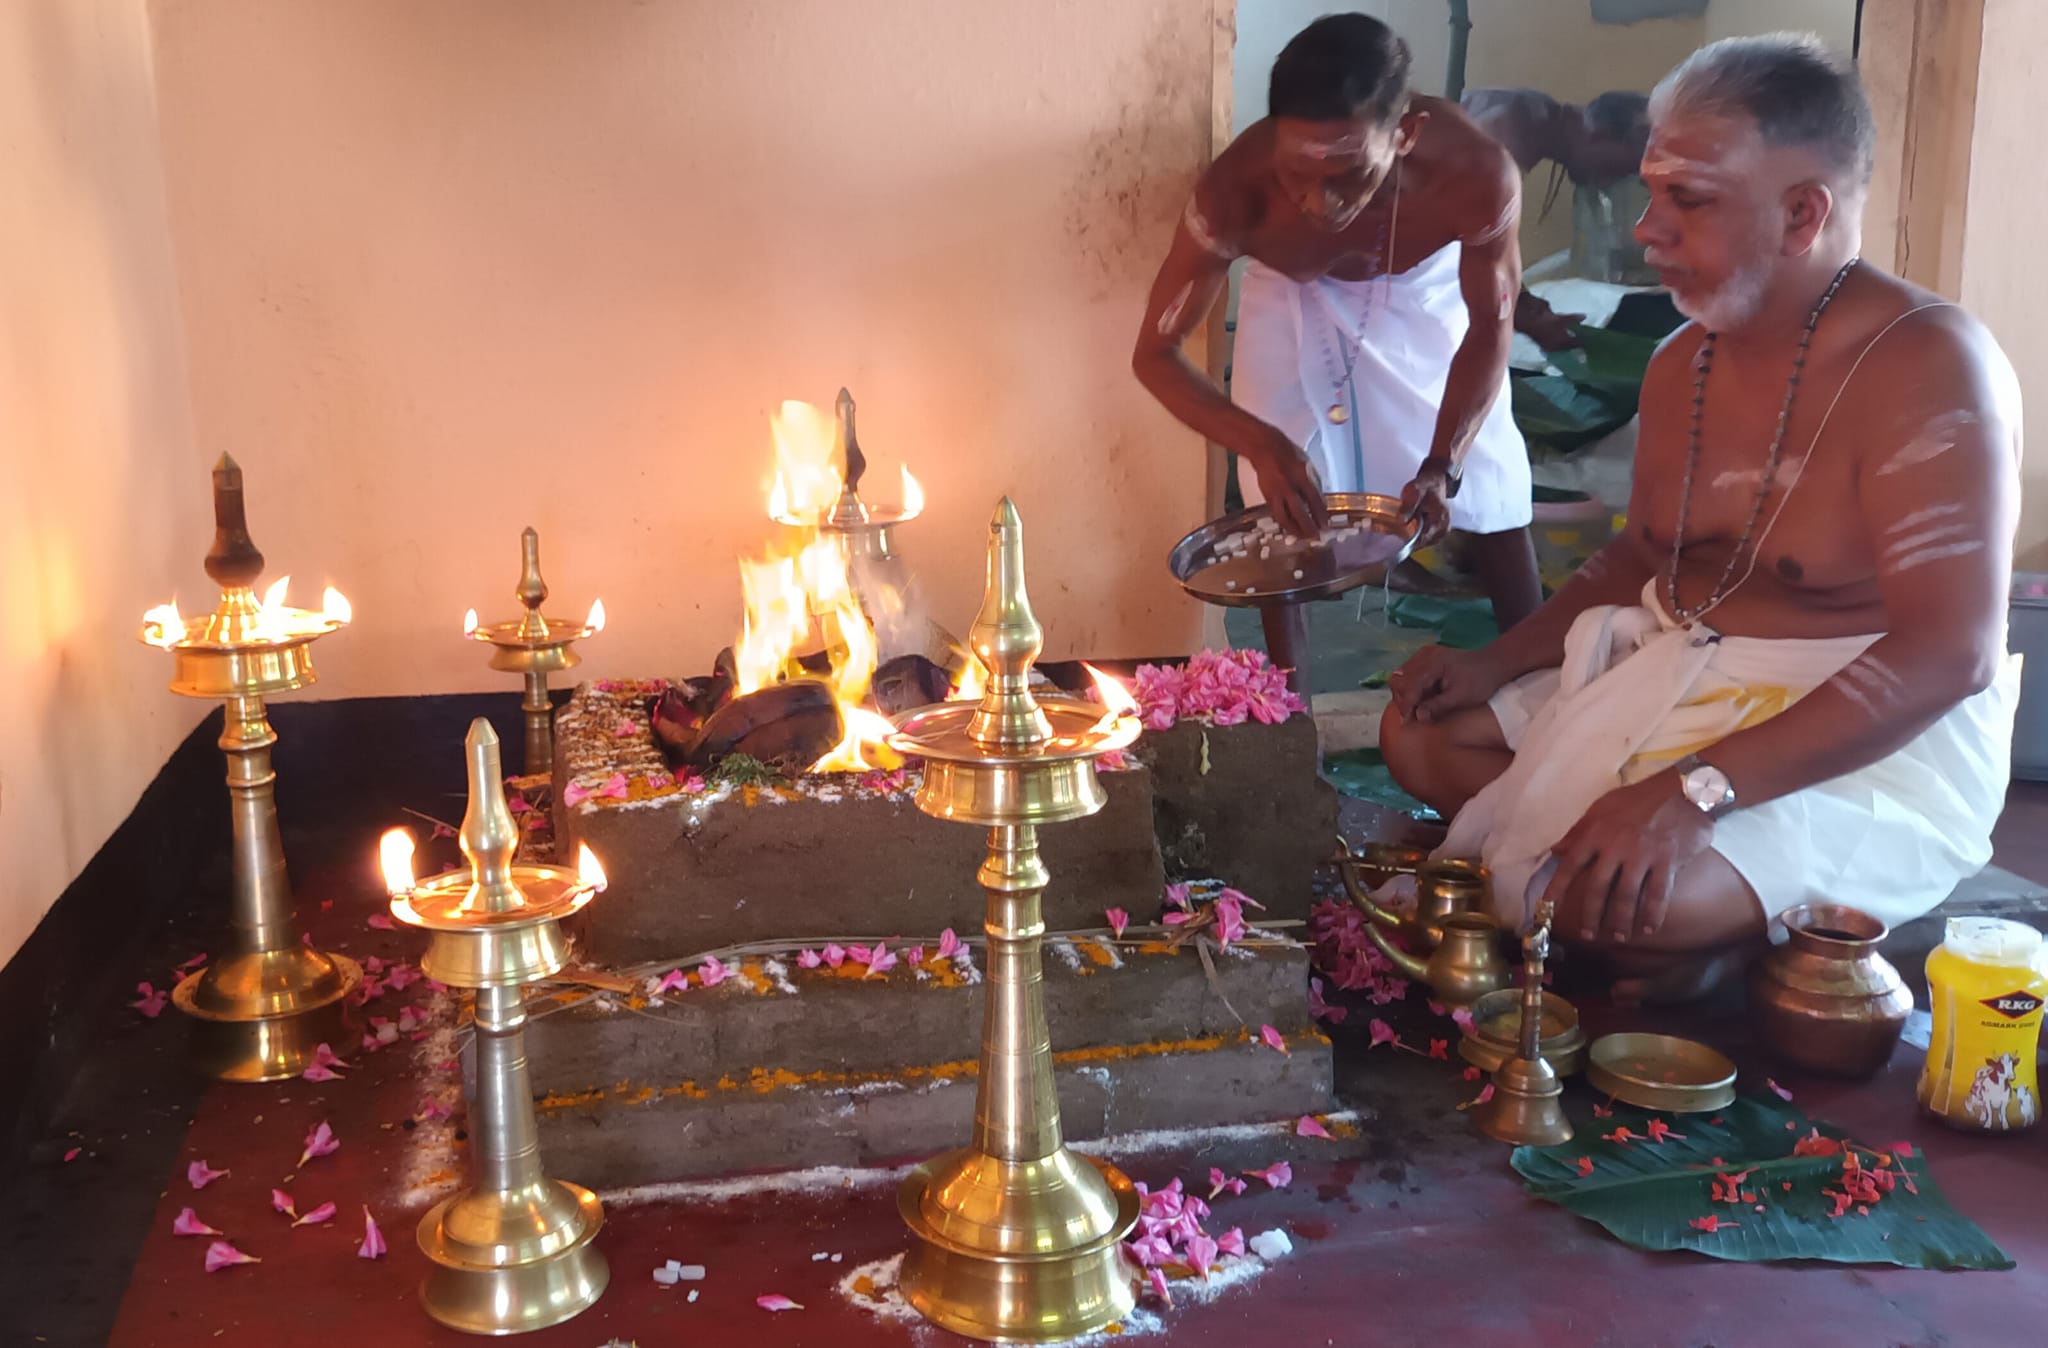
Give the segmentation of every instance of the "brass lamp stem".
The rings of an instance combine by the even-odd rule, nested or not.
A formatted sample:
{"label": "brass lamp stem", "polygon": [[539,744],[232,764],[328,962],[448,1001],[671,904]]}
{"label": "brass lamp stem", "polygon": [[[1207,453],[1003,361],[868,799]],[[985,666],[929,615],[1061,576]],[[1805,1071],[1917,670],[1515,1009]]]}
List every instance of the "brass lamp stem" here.
{"label": "brass lamp stem", "polygon": [[1050,876],[1039,856],[1034,824],[991,826],[988,833],[989,854],[978,875],[987,897],[985,925],[989,979],[972,1147],[977,1151],[1011,1162],[1032,1162],[1054,1155],[1063,1143],[1043,994],[1042,961],[1043,924],[1041,898]]}
{"label": "brass lamp stem", "polygon": [[524,763],[527,774],[544,774],[552,772],[552,709],[549,694],[547,671],[530,669],[524,675],[524,696],[522,704],[525,720]]}
{"label": "brass lamp stem", "polygon": [[296,940],[291,924],[289,887],[275,802],[275,774],[270,752],[278,737],[267,720],[265,703],[259,694],[234,695],[225,700],[224,730],[218,742],[226,757],[232,836],[232,928],[239,953],[289,950]]}
{"label": "brass lamp stem", "polygon": [[484,986],[475,991],[477,1083],[473,1104],[478,1190],[509,1193],[538,1187],[546,1181],[540,1161],[524,1034],[527,1019],[523,991],[519,986]]}

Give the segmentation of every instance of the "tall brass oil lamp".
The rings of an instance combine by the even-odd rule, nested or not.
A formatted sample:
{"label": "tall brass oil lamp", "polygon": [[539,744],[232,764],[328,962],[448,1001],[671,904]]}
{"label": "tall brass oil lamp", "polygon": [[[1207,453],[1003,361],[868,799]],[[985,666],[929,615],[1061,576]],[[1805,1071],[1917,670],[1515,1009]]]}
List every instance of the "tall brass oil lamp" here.
{"label": "tall brass oil lamp", "polygon": [[232,823],[232,919],[229,951],[177,984],[172,999],[193,1025],[194,1057],[203,1072],[226,1081],[268,1081],[296,1076],[310,1064],[318,1044],[344,1042],[346,1000],[362,979],[360,967],[348,958],[304,945],[292,921],[291,898],[276,810],[270,750],[278,737],[267,719],[265,697],[310,686],[315,680],[310,643],[348,624],[347,600],[330,587],[320,612],[285,605],[286,577],[259,600],[253,588],[265,565],[247,530],[241,469],[225,454],[212,469],[216,534],[203,566],[222,594],[212,614],[187,620],[172,602],[145,613],[141,639],[174,654],[172,691],[187,697],[222,700],[226,713],[219,745],[225,754]]}
{"label": "tall brass oil lamp", "polygon": [[493,646],[489,668],[522,674],[524,682],[525,744],[524,770],[528,775],[548,773],[552,768],[553,732],[548,680],[550,673],[572,667],[582,662],[572,643],[599,633],[606,623],[601,599],[593,602],[588,618],[581,624],[544,617],[540,610],[549,592],[540,570],[538,533],[530,526],[522,531],[522,574],[515,594],[525,610],[520,619],[481,626],[473,609],[465,615],[464,637]]}
{"label": "tall brass oil lamp", "polygon": [[1539,906],[1534,928],[1525,936],[1519,1054],[1506,1060],[1493,1075],[1493,1097],[1474,1111],[1475,1125],[1488,1136],[1513,1145],[1552,1146],[1568,1142],[1575,1134],[1562,1106],[1559,1074],[1541,1053],[1543,995],[1542,980],[1554,907],[1548,900]]}
{"label": "tall brass oil lamp", "polygon": [[412,840],[402,829],[386,833],[381,847],[392,915],[430,935],[421,970],[447,985],[475,989],[475,1082],[468,1108],[475,1172],[472,1186],[428,1210],[417,1227],[417,1242],[434,1267],[421,1286],[421,1301],[432,1319],[458,1330],[489,1335],[525,1332],[564,1322],[596,1303],[608,1284],[608,1264],[592,1243],[604,1220],[598,1197],[582,1187],[547,1177],[541,1166],[525,1048],[524,985],[555,975],[568,960],[568,943],[558,923],[583,908],[604,886],[603,873],[586,845],[578,869],[513,863],[519,835],[505,800],[498,736],[480,717],[466,735],[469,799],[458,840],[470,867],[416,883],[411,874]]}
{"label": "tall brass oil lamp", "polygon": [[900,1289],[919,1313],[944,1328],[983,1341],[1052,1342],[1095,1332],[1127,1315],[1135,1302],[1134,1278],[1120,1246],[1138,1219],[1140,1198],[1124,1174],[1064,1147],[1043,998],[1041,895],[1050,878],[1037,848],[1037,826],[1085,817],[1106,803],[1093,760],[1135,741],[1140,729],[1134,705],[1110,709],[1078,699],[1033,697],[1028,678],[1044,639],[1026,598],[1021,521],[1006,498],[991,520],[986,594],[969,640],[989,677],[981,700],[939,703],[907,714],[889,744],[926,764],[916,804],[929,815],[988,828],[988,851],[978,877],[986,893],[987,987],[975,1119],[970,1145],[919,1165],[899,1190],[899,1211],[917,1239],[903,1266]]}

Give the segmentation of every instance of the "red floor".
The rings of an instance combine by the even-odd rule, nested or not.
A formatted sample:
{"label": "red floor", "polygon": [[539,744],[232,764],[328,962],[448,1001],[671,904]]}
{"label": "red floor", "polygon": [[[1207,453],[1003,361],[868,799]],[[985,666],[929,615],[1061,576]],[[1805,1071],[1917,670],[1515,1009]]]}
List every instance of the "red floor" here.
{"label": "red floor", "polygon": [[[1180,1156],[1157,1152],[1123,1160],[1129,1174],[1154,1184],[1289,1158],[1297,1165],[1291,1189],[1218,1200],[1220,1225],[1291,1231],[1296,1254],[1210,1301],[1166,1313],[1161,1341],[1179,1345],[1313,1344],[1750,1345],[2014,1345],[2043,1342],[2048,1292],[2048,1129],[2007,1141],[1972,1140],[1921,1122],[1911,1100],[1919,1053],[1903,1047],[1886,1076],[1854,1087],[1819,1085],[1778,1071],[1804,1108],[1869,1140],[1916,1142],[1948,1197],[2020,1262],[2013,1272],[1943,1274],[1886,1268],[1731,1264],[1687,1254],[1649,1255],[1626,1248],[1592,1225],[1523,1195],[1500,1147],[1476,1136],[1453,1106],[1473,1091],[1450,1065],[1364,1047],[1354,1025],[1340,1032],[1339,1093],[1368,1117],[1357,1137],[1339,1143],[1277,1138]],[[398,1197],[423,1075],[403,1047],[370,1057],[343,1082],[208,1088],[159,1203],[111,1340],[124,1348],[269,1344],[424,1345],[469,1342],[428,1322],[414,1298],[424,1265]],[[888,1186],[849,1191],[612,1206],[601,1244],[612,1265],[612,1290],[582,1318],[525,1340],[536,1345],[825,1345],[959,1342],[932,1329],[882,1320],[842,1299],[832,1285],[857,1265],[905,1248]],[[356,955],[417,958],[410,938],[362,925],[379,904],[359,870],[301,876],[299,896],[321,939]],[[263,1262],[208,1275],[201,1267],[206,1240],[173,1236],[172,1219],[187,1204]],[[331,1199],[341,1210],[332,1226],[293,1230],[270,1207],[270,1188],[288,1182],[301,1210]],[[652,1282],[650,1271],[669,1258],[708,1266],[698,1303]],[[343,1146],[290,1178],[307,1130],[328,1120]],[[363,1203],[375,1210],[390,1248],[381,1262],[356,1258]],[[1743,1050],[1741,1025],[1694,1023],[1688,1030],[1728,1046],[1747,1070],[1764,1066]],[[231,1174],[196,1194],[185,1182],[185,1163],[202,1158]],[[754,1301],[781,1292],[806,1309],[770,1315]],[[421,988],[370,1009],[389,1016]],[[147,1032],[178,1034],[173,1013]],[[817,1251],[841,1252],[841,1264],[813,1262]]]}

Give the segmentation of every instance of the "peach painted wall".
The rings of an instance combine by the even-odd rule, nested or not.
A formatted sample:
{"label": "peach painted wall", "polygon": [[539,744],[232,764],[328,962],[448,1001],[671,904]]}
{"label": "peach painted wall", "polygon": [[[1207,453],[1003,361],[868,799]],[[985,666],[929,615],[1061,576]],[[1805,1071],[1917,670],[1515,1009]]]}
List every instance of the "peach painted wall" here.
{"label": "peach painted wall", "polygon": [[148,24],[142,0],[66,0],[0,6],[0,145],[5,147],[7,189],[0,192],[0,663],[9,683],[0,711],[0,963],[9,958],[119,822],[205,708],[168,693],[168,659],[135,641],[140,613],[204,552],[212,533],[200,454],[189,418],[157,136]]}
{"label": "peach painted wall", "polygon": [[738,629],[737,555],[762,541],[770,409],[786,397],[828,404],[842,382],[853,388],[876,483],[907,461],[929,490],[931,511],[901,538],[943,622],[964,630],[980,599],[985,522],[1000,492],[1014,493],[1026,521],[1032,591],[1053,653],[1164,653],[1192,647],[1201,617],[1164,573],[1167,547],[1202,517],[1203,451],[1131,379],[1127,357],[1150,278],[1211,143],[1217,16],[1187,0],[782,0],[769,4],[572,0],[222,4],[161,0],[153,6],[164,147],[195,419],[209,448],[233,452],[249,475],[253,537],[313,595],[331,578],[355,601],[356,626],[323,644],[321,696],[509,688],[457,634],[464,607],[509,613],[522,525],[538,526],[556,612],[571,617],[601,594],[613,626],[585,649],[589,675],[702,672]]}

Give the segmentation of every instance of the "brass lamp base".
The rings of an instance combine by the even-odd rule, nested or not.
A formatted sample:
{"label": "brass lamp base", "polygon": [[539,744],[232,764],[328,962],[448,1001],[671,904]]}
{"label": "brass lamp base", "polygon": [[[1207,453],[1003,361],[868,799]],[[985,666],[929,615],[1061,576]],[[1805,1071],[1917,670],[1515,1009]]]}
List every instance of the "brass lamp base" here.
{"label": "brass lamp base", "polygon": [[604,1220],[601,1205],[592,1192],[564,1181],[542,1180],[539,1188],[504,1192],[471,1190],[440,1203],[426,1213],[417,1227],[418,1245],[436,1266],[421,1284],[422,1306],[435,1321],[465,1333],[503,1335],[539,1330],[569,1320],[597,1302],[609,1283],[608,1263],[592,1243]]}
{"label": "brass lamp base", "polygon": [[1517,1057],[1508,1060],[1493,1076],[1494,1096],[1475,1111],[1475,1126],[1490,1138],[1513,1145],[1554,1146],[1570,1141],[1575,1132],[1562,1107],[1560,1079],[1547,1060]]}
{"label": "brass lamp base", "polygon": [[1062,1148],[1044,1161],[1017,1163],[965,1149],[939,1156],[912,1171],[898,1191],[899,1213],[918,1240],[905,1259],[898,1287],[913,1308],[942,1328],[983,1342],[1052,1343],[1097,1332],[1132,1313],[1137,1280],[1121,1244],[1137,1224],[1141,1200],[1129,1179],[1106,1164]]}
{"label": "brass lamp base", "polygon": [[317,1046],[348,1044],[347,999],[362,980],[361,967],[348,957],[302,949],[233,954],[179,982],[171,1000],[192,1023],[192,1057],[198,1070],[217,1080],[260,1082],[292,1078],[310,1066]]}

